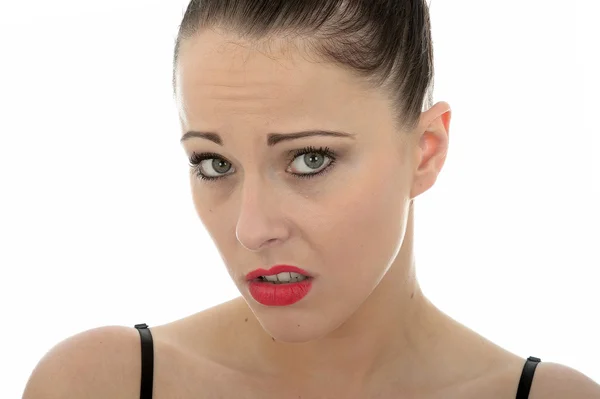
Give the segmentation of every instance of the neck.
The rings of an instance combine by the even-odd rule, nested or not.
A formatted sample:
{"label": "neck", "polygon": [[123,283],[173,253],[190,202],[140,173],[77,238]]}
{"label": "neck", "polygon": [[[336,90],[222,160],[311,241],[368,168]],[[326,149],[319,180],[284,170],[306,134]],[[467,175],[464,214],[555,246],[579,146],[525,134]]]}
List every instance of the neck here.
{"label": "neck", "polygon": [[337,377],[347,385],[349,380],[359,384],[374,380],[374,376],[383,375],[390,370],[395,370],[394,376],[402,369],[409,375],[420,358],[427,358],[435,347],[441,335],[442,326],[447,320],[423,295],[416,278],[413,251],[413,210],[411,206],[406,232],[402,246],[396,259],[376,289],[347,322],[330,334],[318,340],[300,344],[275,343],[258,327],[258,334],[264,336],[256,341],[258,363],[285,376],[293,375],[296,380],[312,380],[322,378],[334,384]]}

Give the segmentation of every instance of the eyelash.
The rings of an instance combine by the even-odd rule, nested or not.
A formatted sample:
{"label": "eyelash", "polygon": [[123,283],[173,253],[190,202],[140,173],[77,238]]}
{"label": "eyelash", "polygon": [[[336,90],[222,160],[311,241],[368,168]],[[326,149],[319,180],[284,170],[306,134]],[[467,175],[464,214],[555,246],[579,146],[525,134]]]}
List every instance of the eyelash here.
{"label": "eyelash", "polygon": [[[317,173],[303,174],[290,173],[294,176],[301,178],[311,178],[325,173],[333,166],[336,161],[336,154],[328,147],[322,147],[316,148],[312,146],[309,146],[293,151],[290,157],[289,164],[299,156],[311,153],[322,155],[330,159],[328,166]],[[206,153],[194,153],[189,157],[190,166],[197,177],[201,178],[202,180],[211,181],[219,180],[228,176],[226,175],[215,177],[210,177],[202,174],[200,170],[200,163],[205,160],[214,158],[224,160],[220,155],[208,152]]]}

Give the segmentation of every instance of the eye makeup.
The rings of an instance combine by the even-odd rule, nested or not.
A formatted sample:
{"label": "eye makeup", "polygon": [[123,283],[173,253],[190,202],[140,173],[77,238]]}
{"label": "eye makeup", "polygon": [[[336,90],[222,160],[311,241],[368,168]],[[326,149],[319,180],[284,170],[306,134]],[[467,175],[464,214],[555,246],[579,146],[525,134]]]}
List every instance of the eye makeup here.
{"label": "eye makeup", "polygon": [[[335,163],[337,157],[336,153],[328,147],[318,147],[308,146],[303,148],[290,151],[286,171],[292,176],[303,179],[316,177],[325,173],[331,169]],[[221,156],[215,153],[209,152],[198,153],[194,152],[189,158],[189,163],[193,174],[204,181],[214,181],[224,179],[231,175],[229,172],[232,168],[231,163]],[[302,161],[313,161],[316,159],[323,159],[326,166],[316,172],[302,173],[296,173],[289,171],[292,164],[301,157],[305,157]],[[216,170],[216,176],[211,172],[207,173],[206,167]],[[220,176],[218,170],[226,169],[229,165],[229,170],[225,170]],[[309,169],[312,166],[307,165]]]}

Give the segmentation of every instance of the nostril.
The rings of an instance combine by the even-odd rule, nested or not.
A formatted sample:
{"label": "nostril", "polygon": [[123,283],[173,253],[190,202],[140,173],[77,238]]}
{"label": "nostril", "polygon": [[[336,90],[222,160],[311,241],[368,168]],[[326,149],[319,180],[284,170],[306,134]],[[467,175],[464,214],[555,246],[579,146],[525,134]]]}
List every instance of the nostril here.
{"label": "nostril", "polygon": [[260,245],[259,249],[263,249],[277,244],[280,240],[277,238],[272,238],[274,239],[269,239],[265,241]]}

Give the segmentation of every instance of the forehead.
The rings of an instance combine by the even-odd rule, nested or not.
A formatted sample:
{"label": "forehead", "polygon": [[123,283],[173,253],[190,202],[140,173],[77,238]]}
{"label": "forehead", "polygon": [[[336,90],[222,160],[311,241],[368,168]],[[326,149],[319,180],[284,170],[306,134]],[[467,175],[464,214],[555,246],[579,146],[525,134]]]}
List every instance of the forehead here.
{"label": "forehead", "polygon": [[182,42],[177,73],[177,90],[181,117],[184,124],[221,124],[225,118],[230,119],[239,116],[252,116],[275,119],[282,121],[308,117],[319,120],[341,120],[355,117],[357,112],[364,114],[366,107],[380,108],[383,98],[379,90],[369,89],[366,83],[339,66],[308,56],[305,49],[282,42],[256,43],[243,41],[230,35],[208,30]]}

